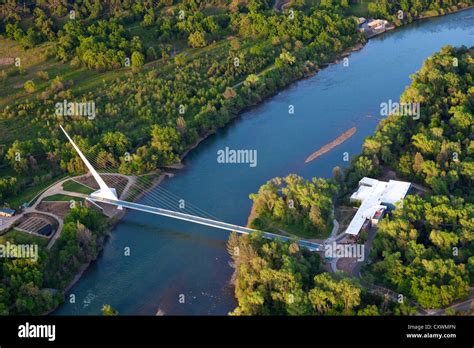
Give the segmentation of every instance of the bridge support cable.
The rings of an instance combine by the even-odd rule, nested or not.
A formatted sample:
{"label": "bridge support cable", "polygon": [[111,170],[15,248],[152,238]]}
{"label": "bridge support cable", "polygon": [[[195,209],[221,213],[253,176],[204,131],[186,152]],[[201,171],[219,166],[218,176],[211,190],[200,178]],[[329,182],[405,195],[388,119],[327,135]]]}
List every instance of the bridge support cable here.
{"label": "bridge support cable", "polygon": [[[89,161],[69,136],[61,125],[60,127],[98,184],[100,189],[92,193],[87,199],[92,202],[109,204],[116,206],[120,209],[123,207],[130,209],[169,217],[224,230],[233,231],[243,234],[258,232],[253,229],[195,215],[179,212],[172,209],[166,209],[149,206],[143,204],[126,201],[118,199],[115,189],[108,186]],[[163,192],[167,192],[166,200],[166,204],[170,204],[173,208],[172,198],[174,194],[162,188],[161,194],[150,190],[149,186],[144,188],[144,192],[148,191],[145,195],[149,195],[151,200],[155,201],[159,198],[163,199]],[[299,245],[313,251],[317,251],[322,250],[323,245],[309,241],[303,240],[295,240]],[[285,241],[293,241],[294,239],[284,236],[274,234],[268,232],[258,231],[266,238],[273,239],[277,239]],[[107,172],[107,175],[117,175],[117,173]],[[97,164],[94,158],[92,163]],[[180,197],[175,196],[175,199]]]}
{"label": "bridge support cable", "polygon": [[[198,212],[201,212],[203,215],[215,220],[219,221],[222,220],[213,215],[205,211],[197,206],[192,204],[192,203],[186,201],[186,205],[190,205],[192,209],[193,209]],[[163,187],[159,186],[157,186],[158,191],[159,191],[163,194],[169,195],[169,196],[173,197],[179,201],[180,197],[173,193]]]}
{"label": "bridge support cable", "polygon": [[[135,196],[139,194],[139,192],[146,192],[142,199],[151,201],[155,204],[161,205],[170,210],[179,209],[179,203],[182,198],[158,185],[152,189],[147,184],[136,182],[133,185],[137,192]],[[200,208],[185,200],[185,208],[181,209],[198,216],[208,217],[215,220],[221,220]],[[110,175],[117,175],[117,170],[114,168],[110,168],[106,169],[102,169],[99,175],[103,174]],[[96,159],[88,159],[92,164],[98,167]],[[123,188],[120,186],[122,192],[126,185],[122,184]],[[136,197],[129,197],[129,201]],[[114,182],[120,182],[120,178]],[[139,176],[136,180],[140,180]]]}
{"label": "bridge support cable", "polygon": [[[134,186],[140,190],[138,191],[149,191],[145,194],[143,199],[147,199],[149,196],[154,196],[159,200],[163,200],[172,205],[167,205],[168,209],[169,208],[175,209],[177,205],[179,209],[179,201],[185,198],[180,197],[159,185],[151,190],[144,184],[140,186],[140,183],[135,183]],[[187,207],[182,209],[190,212],[199,216],[209,217],[216,220],[220,220],[220,219],[209,213],[200,208],[188,201],[185,201],[185,207]],[[110,169],[101,170],[100,175],[104,172],[111,175],[117,174],[117,170],[114,167],[113,169],[109,168]],[[90,159],[90,163],[97,165],[97,161],[94,159]],[[166,201],[166,200],[163,196],[167,196],[171,199]],[[162,194],[156,194],[158,190]],[[138,181],[141,177],[137,177]],[[156,200],[153,202],[156,203]]]}
{"label": "bridge support cable", "polygon": [[264,232],[253,229],[232,224],[191,215],[179,212],[153,207],[137,203],[118,200],[111,200],[106,198],[94,197],[90,197],[94,201],[113,205],[122,206],[129,209],[165,216],[207,226],[230,231],[242,234],[247,234],[257,232],[262,232],[262,236],[269,239],[277,239],[283,241],[294,241],[299,245],[312,251],[318,251],[323,250],[323,245],[314,242],[303,240],[295,240],[291,238],[267,232]]}

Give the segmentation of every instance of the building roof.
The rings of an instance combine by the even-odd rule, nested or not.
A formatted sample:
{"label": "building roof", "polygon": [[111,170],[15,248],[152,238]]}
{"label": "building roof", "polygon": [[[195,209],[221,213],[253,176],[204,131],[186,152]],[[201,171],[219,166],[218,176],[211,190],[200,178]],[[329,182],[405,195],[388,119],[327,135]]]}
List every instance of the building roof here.
{"label": "building roof", "polygon": [[362,201],[368,197],[369,197],[373,190],[371,187],[363,186],[359,186],[358,190],[351,195],[350,199],[353,200]]}
{"label": "building roof", "polygon": [[405,182],[393,180],[386,182],[377,180],[372,178],[365,177],[359,181],[359,187],[357,191],[351,195],[351,199],[358,200],[362,202],[358,210],[346,230],[345,233],[352,235],[358,235],[366,219],[372,218],[378,209],[386,209],[389,204],[393,205],[405,197],[411,185],[409,182]]}
{"label": "building roof", "polygon": [[15,214],[16,211],[15,210],[10,208],[4,207],[5,208],[0,208],[0,212],[7,214],[13,215],[14,214]]}
{"label": "building roof", "polygon": [[359,182],[359,186],[364,185],[362,186],[367,186],[371,187],[375,185],[379,182],[379,180],[367,177],[363,177]]}
{"label": "building roof", "polygon": [[412,183],[393,180],[390,180],[381,198],[380,199],[382,203],[394,205],[405,197],[411,186]]}
{"label": "building roof", "polygon": [[388,24],[388,21],[383,19],[375,19],[371,21],[369,21],[368,26],[371,27],[375,27],[384,25]]}
{"label": "building roof", "polygon": [[351,221],[345,232],[346,233],[352,235],[358,235],[364,223],[368,219],[372,219],[376,212],[382,209],[385,211],[386,207],[382,205],[378,205],[367,207],[364,203],[359,209]]}

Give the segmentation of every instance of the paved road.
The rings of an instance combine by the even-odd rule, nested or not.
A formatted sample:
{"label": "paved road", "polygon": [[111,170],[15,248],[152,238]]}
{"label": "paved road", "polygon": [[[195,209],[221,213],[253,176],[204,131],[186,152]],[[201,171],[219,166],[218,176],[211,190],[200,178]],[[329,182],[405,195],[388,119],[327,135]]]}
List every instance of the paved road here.
{"label": "paved road", "polygon": [[285,6],[290,3],[291,0],[276,0],[273,9],[277,12],[281,12],[283,11]]}
{"label": "paved road", "polygon": [[456,302],[449,306],[445,308],[436,310],[430,310],[428,311],[428,315],[443,315],[447,309],[454,309],[455,311],[459,311],[468,312],[471,308],[471,303],[473,303],[474,299],[474,287],[470,287],[470,295],[468,299],[463,301],[460,301]]}
{"label": "paved road", "polygon": [[369,230],[368,237],[365,243],[364,244],[364,252],[365,258],[364,262],[357,262],[353,268],[351,272],[352,276],[360,278],[360,270],[365,261],[368,259],[371,247],[376,234],[376,227],[374,227]]}
{"label": "paved road", "polygon": [[[337,220],[333,218],[333,228],[331,233],[324,243],[325,244],[332,244],[333,242],[337,242],[338,238],[342,237],[337,235],[337,233],[339,229],[339,224]],[[330,265],[331,269],[333,272],[337,272],[337,263],[338,259],[337,257],[333,257],[330,261]]]}

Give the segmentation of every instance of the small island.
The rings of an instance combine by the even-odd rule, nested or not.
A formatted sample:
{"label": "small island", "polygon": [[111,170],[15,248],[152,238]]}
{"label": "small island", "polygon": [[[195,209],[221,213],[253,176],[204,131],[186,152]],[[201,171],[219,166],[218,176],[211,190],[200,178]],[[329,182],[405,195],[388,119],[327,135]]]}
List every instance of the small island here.
{"label": "small island", "polygon": [[341,144],[347,140],[355,134],[357,129],[356,127],[352,127],[343,133],[335,139],[329,143],[325,145],[316,151],[306,158],[305,163],[308,163],[314,160],[324,154],[330,151],[337,146]]}
{"label": "small island", "polygon": [[272,179],[262,186],[256,194],[251,194],[250,198],[254,201],[248,223],[249,227],[294,237],[315,238],[324,238],[328,236],[332,228],[332,213],[333,209],[332,198],[338,189],[333,181],[319,178],[314,178],[310,181],[296,175],[292,174],[284,178],[276,178]]}

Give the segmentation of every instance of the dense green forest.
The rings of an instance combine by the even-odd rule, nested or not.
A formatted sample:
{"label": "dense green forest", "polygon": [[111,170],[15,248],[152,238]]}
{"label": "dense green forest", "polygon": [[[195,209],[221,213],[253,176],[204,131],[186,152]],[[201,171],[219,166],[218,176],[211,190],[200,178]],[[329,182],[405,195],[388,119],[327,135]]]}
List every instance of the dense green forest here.
{"label": "dense green forest", "polygon": [[405,91],[399,100],[403,103],[420,103],[420,119],[394,115],[381,122],[374,136],[367,138],[363,146],[363,156],[359,158],[360,162],[367,163],[366,167],[375,168],[385,165],[395,169],[404,177],[421,183],[437,194],[458,196],[472,202],[474,195],[473,179],[474,175],[473,111],[474,107],[473,88],[474,73],[472,49],[446,47],[426,61],[421,69],[413,78],[413,82]]}
{"label": "dense green forest", "polygon": [[26,259],[9,259],[1,258],[0,263],[0,315],[16,314],[29,315],[40,315],[53,309],[64,300],[62,291],[82,268],[98,257],[100,249],[107,234],[107,222],[105,217],[96,211],[81,207],[72,208],[66,219],[60,236],[51,249],[46,249],[46,244],[41,241],[42,237],[29,236],[23,233],[15,234],[10,233],[1,237],[2,244],[9,242],[15,244],[24,244],[39,243],[39,257],[37,261]]}
{"label": "dense green forest", "polygon": [[249,195],[253,202],[252,212],[249,223],[249,227],[271,232],[282,233],[286,232],[297,236],[319,238],[328,236],[332,227],[333,198],[336,193],[336,186],[330,181],[314,178],[310,181],[295,175],[290,175],[284,178],[275,178],[261,186],[257,194]]}
{"label": "dense green forest", "polygon": [[[441,308],[468,296],[474,279],[474,215],[473,193],[474,163],[473,152],[474,136],[474,50],[465,47],[457,48],[447,46],[426,60],[422,68],[412,77],[413,81],[400,98],[401,103],[421,103],[420,118],[394,114],[380,122],[374,135],[366,138],[361,155],[354,159],[342,178],[338,177],[339,196],[338,204],[345,202],[362,177],[380,175],[383,167],[394,168],[399,177],[421,185],[422,195],[409,195],[400,206],[377,225],[377,233],[370,252],[370,260],[361,273],[366,284],[381,284],[415,301],[423,308]],[[300,251],[296,244],[271,242],[260,238],[238,238],[234,235],[229,241],[229,253],[233,256],[236,268],[236,295],[239,304],[234,314],[277,314],[328,313],[325,309],[314,312],[316,298],[325,303],[341,300],[340,295],[336,296],[324,292],[331,282],[337,287],[349,286],[349,280],[334,280],[327,274],[317,275],[317,263],[312,255]],[[295,199],[307,199],[306,205],[319,193],[315,185],[293,175],[283,180],[277,178],[262,186],[257,195],[252,195],[255,204],[268,221],[262,227],[287,221],[292,225],[300,224],[302,231],[308,224],[308,215],[296,216],[296,222],[284,214],[298,214],[287,208],[286,195]],[[298,304],[286,305],[282,298],[285,293],[297,294]],[[398,314],[409,314],[413,311],[406,305],[392,312]],[[347,307],[335,306],[330,313],[346,313]],[[361,290],[354,285],[350,292],[355,296],[357,305],[361,302],[356,295]],[[323,195],[317,201],[330,203],[332,199]],[[284,193],[281,187],[284,182],[293,187]],[[370,306],[361,312],[375,314]],[[312,291],[322,292],[317,296],[311,295]],[[236,246],[241,253],[233,254]],[[314,184],[325,182],[313,179]],[[323,284],[318,277],[325,277]],[[323,220],[320,226],[327,226]]]}
{"label": "dense green forest", "polygon": [[473,4],[473,0],[467,0],[463,1],[451,0],[432,1],[430,0],[404,0],[400,1],[386,0],[376,0],[368,4],[369,15],[378,18],[384,18],[392,21],[397,24],[407,23],[419,18],[441,15],[474,5]]}
{"label": "dense green forest", "polygon": [[268,240],[257,234],[238,236],[234,232],[230,237],[227,246],[236,270],[234,275],[235,293],[239,306],[230,314],[235,315],[376,315],[392,313],[399,314],[407,310],[405,305],[396,305],[392,303],[385,303],[382,297],[368,293],[356,281],[345,277],[341,274],[334,275],[320,270],[320,260],[318,254],[310,252],[294,243],[285,243],[275,240]]}
{"label": "dense green forest", "polygon": [[[96,158],[99,169],[115,167],[122,173],[143,173],[179,161],[182,154],[201,137],[224,125],[243,108],[255,104],[295,80],[315,71],[346,49],[364,40],[358,29],[355,17],[346,17],[342,7],[304,6],[290,14],[276,12],[270,2],[260,1],[184,1],[177,3],[170,1],[142,1],[129,5],[113,1],[107,2],[91,1],[77,2],[66,10],[61,2],[18,3],[9,0],[2,8],[4,35],[32,51],[40,48],[44,62],[31,68],[10,66],[2,72],[4,87],[13,81],[24,84],[24,92],[6,96],[0,119],[0,126],[7,131],[0,136],[0,170],[3,174],[0,184],[0,199],[6,200],[29,185],[43,183],[64,172],[80,174],[85,168],[71,147],[64,142],[57,124],[64,124],[88,157]],[[95,102],[96,118],[57,115],[55,105],[64,101]],[[97,77],[89,78],[86,86],[82,79],[89,76],[88,70],[92,70]],[[71,19],[69,10],[75,10],[75,19]],[[51,64],[55,69],[40,69]]]}

